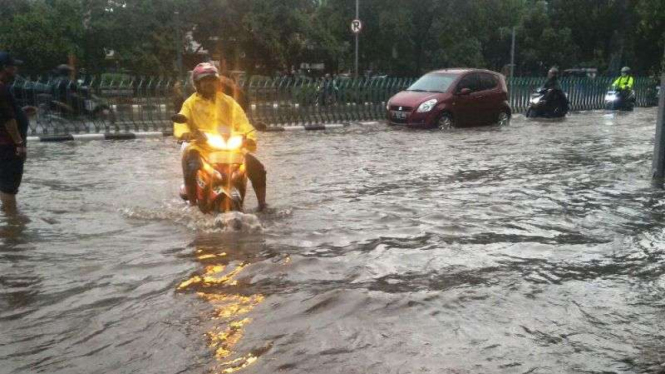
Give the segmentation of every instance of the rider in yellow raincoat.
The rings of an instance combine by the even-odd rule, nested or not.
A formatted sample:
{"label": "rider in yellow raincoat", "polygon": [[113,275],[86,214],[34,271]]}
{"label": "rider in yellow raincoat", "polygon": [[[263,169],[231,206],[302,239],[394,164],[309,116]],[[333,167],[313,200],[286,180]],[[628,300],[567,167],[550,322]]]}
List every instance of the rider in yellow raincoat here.
{"label": "rider in yellow raincoat", "polygon": [[[196,138],[200,132],[219,134],[231,131],[237,133],[246,134],[247,144],[246,148],[250,151],[256,151],[256,134],[245,113],[238,103],[231,97],[220,92],[219,75],[216,67],[209,63],[201,63],[195,67],[192,77],[196,90],[183,104],[179,113],[187,117],[188,122],[184,124],[174,123],[174,136],[180,140],[189,141]],[[248,152],[245,156],[245,164],[247,175],[253,186],[258,202],[260,212],[266,208],[266,169],[257,158]],[[200,157],[197,151],[188,151],[183,157],[183,173],[189,202],[193,205],[196,204],[196,195],[195,176],[201,166]]]}

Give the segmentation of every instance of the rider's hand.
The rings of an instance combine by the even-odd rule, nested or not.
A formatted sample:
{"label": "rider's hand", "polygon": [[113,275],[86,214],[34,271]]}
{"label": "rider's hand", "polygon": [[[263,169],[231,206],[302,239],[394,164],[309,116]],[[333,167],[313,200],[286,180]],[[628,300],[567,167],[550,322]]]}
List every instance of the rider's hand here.
{"label": "rider's hand", "polygon": [[185,142],[190,142],[192,139],[192,134],[190,133],[184,133],[180,136],[179,140]]}
{"label": "rider's hand", "polygon": [[245,139],[245,145],[244,143],[245,148],[251,152],[255,151],[257,147],[256,141],[253,139]]}
{"label": "rider's hand", "polygon": [[193,133],[189,132],[181,135],[180,140],[186,142],[202,142],[206,140],[207,140],[204,134],[200,132],[197,132]]}
{"label": "rider's hand", "polygon": [[194,135],[192,140],[198,142],[206,142],[207,140],[207,138],[205,134],[199,131],[196,131]]}

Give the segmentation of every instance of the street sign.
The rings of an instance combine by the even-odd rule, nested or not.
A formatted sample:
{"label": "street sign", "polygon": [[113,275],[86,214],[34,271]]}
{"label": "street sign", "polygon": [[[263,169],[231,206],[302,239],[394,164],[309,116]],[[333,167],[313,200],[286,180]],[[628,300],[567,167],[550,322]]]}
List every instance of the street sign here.
{"label": "street sign", "polygon": [[358,19],[354,19],[351,24],[351,29],[354,34],[359,34],[362,30],[362,26],[363,28],[362,22]]}

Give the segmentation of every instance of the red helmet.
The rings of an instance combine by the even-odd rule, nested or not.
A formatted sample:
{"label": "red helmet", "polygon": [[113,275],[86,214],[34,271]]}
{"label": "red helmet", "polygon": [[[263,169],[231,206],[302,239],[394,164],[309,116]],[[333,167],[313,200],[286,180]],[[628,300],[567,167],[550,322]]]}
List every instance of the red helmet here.
{"label": "red helmet", "polygon": [[218,70],[213,64],[205,62],[206,63],[201,63],[196,66],[193,71],[192,76],[192,80],[196,83],[202,79],[207,77],[211,77],[219,78]]}

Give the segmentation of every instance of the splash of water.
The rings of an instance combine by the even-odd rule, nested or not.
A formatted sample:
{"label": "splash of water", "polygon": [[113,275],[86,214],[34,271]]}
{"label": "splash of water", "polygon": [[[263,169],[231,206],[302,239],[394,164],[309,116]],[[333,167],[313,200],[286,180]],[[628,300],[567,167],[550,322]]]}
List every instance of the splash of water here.
{"label": "splash of water", "polygon": [[237,212],[230,212],[219,214],[203,214],[195,207],[184,206],[182,202],[170,201],[172,202],[165,203],[161,209],[150,209],[137,207],[121,209],[121,213],[128,218],[144,220],[159,220],[175,222],[184,226],[194,231],[209,233],[232,232],[259,232],[263,230],[261,223],[256,215],[247,213]]}

